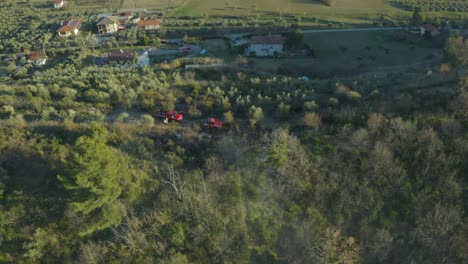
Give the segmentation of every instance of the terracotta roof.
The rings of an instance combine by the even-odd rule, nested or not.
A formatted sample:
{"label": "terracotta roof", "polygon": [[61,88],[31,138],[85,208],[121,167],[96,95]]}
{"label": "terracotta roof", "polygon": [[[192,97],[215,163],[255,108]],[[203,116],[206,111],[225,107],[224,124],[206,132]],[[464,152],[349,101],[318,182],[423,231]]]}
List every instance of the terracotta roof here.
{"label": "terracotta roof", "polygon": [[422,26],[424,27],[423,28],[427,31],[433,32],[434,31],[440,31],[432,25],[430,24],[426,24]]}
{"label": "terracotta roof", "polygon": [[154,20],[140,20],[137,25],[141,27],[147,26],[151,26],[160,25],[160,20],[158,19]]}
{"label": "terracotta roof", "polygon": [[81,20],[77,19],[73,19],[73,20],[68,21],[62,24],[57,31],[58,32],[67,32],[72,31],[78,28],[81,24]]}
{"label": "terracotta roof", "polygon": [[116,24],[117,22],[117,25],[119,21],[118,17],[114,16],[108,16],[110,17],[106,17],[96,24],[99,25],[107,25]]}
{"label": "terracotta roof", "polygon": [[39,53],[37,52],[31,52],[28,56],[28,61],[33,61],[31,62],[37,61],[41,57]]}
{"label": "terracotta roof", "polygon": [[276,44],[277,45],[281,45],[284,43],[284,39],[281,35],[275,34],[274,35],[258,36],[253,36],[251,39],[251,44],[267,44],[272,45]]}
{"label": "terracotta roof", "polygon": [[128,59],[126,60],[134,59],[136,54],[134,51],[130,50],[113,50],[109,52],[108,57],[109,60],[123,60]]}
{"label": "terracotta roof", "polygon": [[63,2],[63,0],[54,0],[54,4],[59,4]]}

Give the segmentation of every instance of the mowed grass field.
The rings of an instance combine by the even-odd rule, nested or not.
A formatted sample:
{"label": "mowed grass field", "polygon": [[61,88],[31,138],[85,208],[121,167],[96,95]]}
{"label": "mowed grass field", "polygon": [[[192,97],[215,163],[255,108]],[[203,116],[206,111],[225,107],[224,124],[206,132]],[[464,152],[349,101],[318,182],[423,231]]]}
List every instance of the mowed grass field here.
{"label": "mowed grass field", "polygon": [[143,8],[150,9],[159,9],[174,8],[182,5],[187,0],[120,0],[121,2],[121,9]]}
{"label": "mowed grass field", "polygon": [[[67,5],[66,6],[70,7],[70,6],[74,9],[88,9],[111,10],[111,7],[113,10],[118,9],[119,9],[122,2],[122,0],[65,0],[65,1]],[[49,8],[53,8],[53,0],[31,0],[34,4]]]}
{"label": "mowed grass field", "polygon": [[325,77],[337,74],[353,74],[358,72],[375,71],[391,71],[409,67],[413,67],[423,69],[432,65],[440,63],[443,57],[443,51],[439,48],[435,48],[429,40],[425,40],[416,35],[411,35],[405,40],[398,40],[393,37],[391,31],[380,32],[372,31],[368,32],[349,32],[317,33],[305,34],[304,40],[314,51],[315,57],[296,58],[292,57],[275,59],[267,58],[251,59],[259,69],[272,71],[279,68],[287,69],[294,73]]}
{"label": "mowed grass field", "polygon": [[[299,16],[303,18],[301,24],[306,27],[309,26],[318,26],[316,22],[310,21],[330,21],[347,24],[349,26],[368,25],[383,17],[396,21],[405,21],[411,16],[411,12],[389,5],[386,0],[337,0],[336,6],[330,7],[323,4],[318,0],[67,0],[72,8],[81,9],[87,9],[104,10],[109,12],[121,9],[130,9],[167,10],[169,15],[178,16],[216,16],[220,15],[243,16],[262,18],[276,18],[282,16]],[[428,11],[424,14],[429,17],[439,17],[446,20],[459,19],[463,16],[463,13],[450,12],[446,11],[430,12]],[[53,0],[30,0],[39,5],[46,7],[52,7]]]}
{"label": "mowed grass field", "polygon": [[235,15],[247,15],[281,13],[285,14],[290,13],[301,15],[332,16],[347,14],[357,14],[380,13],[395,10],[399,10],[388,5],[382,0],[337,0],[336,6],[330,7],[324,5],[318,1],[314,0],[187,0],[175,10],[175,14],[182,15],[203,15],[201,14],[218,15],[228,14]]}
{"label": "mowed grass field", "polygon": [[[136,8],[157,9],[175,8],[182,5],[187,0],[65,0],[74,5],[72,6],[76,8],[91,9],[95,8],[102,9],[111,9],[115,10],[120,9],[132,9]],[[33,3],[40,4],[45,4],[51,7],[53,6],[53,0],[32,0]]]}

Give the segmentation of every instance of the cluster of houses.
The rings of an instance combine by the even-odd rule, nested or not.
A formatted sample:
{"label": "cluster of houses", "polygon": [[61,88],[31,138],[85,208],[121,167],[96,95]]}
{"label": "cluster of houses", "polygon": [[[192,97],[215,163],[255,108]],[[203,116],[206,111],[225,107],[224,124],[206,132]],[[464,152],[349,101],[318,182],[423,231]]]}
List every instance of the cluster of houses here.
{"label": "cluster of houses", "polygon": [[122,12],[122,13],[111,15],[113,16],[106,16],[99,21],[96,25],[98,29],[98,33],[102,35],[112,34],[120,31],[125,30],[125,24],[131,21],[131,22],[135,24],[139,30],[154,30],[160,28],[161,20],[157,19],[144,18],[143,20],[138,17],[134,17],[133,12]]}
{"label": "cluster of houses", "polygon": [[[156,30],[160,28],[161,20],[148,17],[141,18],[128,11],[107,15],[102,15],[99,22],[96,25],[98,35],[106,35],[113,34],[126,29],[125,25],[130,22],[136,25],[138,30]],[[251,38],[249,47],[245,50],[246,55],[255,56],[277,56],[283,53],[284,39],[281,35],[273,34],[274,35],[260,36],[255,36]],[[72,19],[65,22],[57,29],[58,36],[63,37],[73,36],[78,34],[81,26],[81,20],[77,19]],[[54,0],[54,8],[61,8],[66,4],[64,0]],[[115,54],[118,60],[127,60],[125,53],[118,52]],[[109,57],[112,62],[114,56],[110,55]]]}
{"label": "cluster of houses", "polygon": [[[161,25],[161,20],[153,18],[148,16],[140,18],[140,16],[136,16],[133,12],[124,11],[115,14],[101,15],[99,21],[96,25],[98,35],[110,35],[125,30],[128,23],[134,24],[138,30],[159,30]],[[247,56],[277,56],[283,54],[284,38],[278,34],[271,34],[273,35],[259,36],[255,36],[251,38],[250,43],[245,52]],[[73,36],[78,34],[82,23],[80,19],[72,19],[65,22],[57,29],[58,36],[63,37]],[[114,61],[114,57],[116,57],[115,61],[128,61],[128,56],[125,56],[125,53],[117,52],[113,55],[109,55],[109,61]],[[62,8],[66,3],[62,0],[54,0],[54,8]],[[134,58],[134,55],[130,56]]]}
{"label": "cluster of houses", "polygon": [[[139,30],[159,30],[161,25],[161,20],[151,17],[145,10],[137,14],[129,11],[120,11],[116,13],[106,14],[100,15],[96,24],[96,32],[100,35],[110,35],[125,30],[127,25],[133,25]],[[232,46],[245,46],[244,55],[248,56],[265,57],[276,57],[284,54],[284,48],[285,38],[279,34],[269,34],[260,36],[253,36],[249,39],[240,37],[240,36],[230,41]],[[112,50],[103,57],[95,57],[95,63],[99,66],[117,64],[137,64],[143,67],[149,64],[148,50],[140,54],[133,50]],[[420,35],[427,38],[444,39],[450,35],[450,29],[448,26],[436,27],[431,24],[425,24],[418,28]],[[58,37],[64,37],[73,36],[78,34],[82,25],[82,20],[73,18],[61,24],[57,31]],[[18,56],[26,63],[40,66],[45,65],[47,58],[39,52],[31,52]],[[68,3],[63,0],[53,0],[54,8],[58,9],[63,7]],[[185,46],[178,49],[180,54],[193,53],[191,46]],[[202,49],[200,55],[205,55],[207,51]],[[9,58],[4,55],[0,60],[8,60]]]}
{"label": "cluster of houses", "polygon": [[[144,15],[141,19],[139,15],[135,15],[133,12],[127,11],[117,12],[119,13],[110,14],[106,14],[99,16],[99,21],[96,25],[98,35],[106,35],[113,34],[126,29],[126,25],[130,23],[134,24],[138,30],[156,30],[160,28],[161,23],[160,19],[156,19],[148,15]],[[71,19],[71,20],[63,22],[57,30],[58,36],[63,37],[73,36],[78,34],[82,23],[80,19]],[[67,3],[62,0],[54,0],[54,8],[62,8]]]}
{"label": "cluster of houses", "polygon": [[[133,16],[106,16],[99,21],[96,25],[97,29],[97,33],[101,35],[106,35],[113,34],[119,31],[125,31],[125,25]],[[81,24],[81,20],[77,19],[71,19],[71,20],[63,22],[61,26],[57,30],[58,36],[63,37],[73,36],[78,34],[80,29]],[[138,30],[156,30],[160,28],[161,21],[158,19],[150,19],[140,20],[139,18],[132,21],[137,25]]]}
{"label": "cluster of houses", "polygon": [[[98,17],[100,20],[96,25],[98,35],[109,35],[126,29],[126,25],[130,23],[134,24],[138,30],[156,30],[160,28],[162,20],[151,17],[147,14],[143,14],[140,18],[141,14],[137,15],[130,11],[119,11],[118,13],[102,15]],[[277,56],[283,54],[284,38],[278,34],[270,34],[272,35],[260,36],[255,36],[250,39],[250,42],[246,41],[249,45],[245,51],[245,55],[250,56],[257,56],[261,57],[270,56]],[[73,19],[65,22],[58,28],[57,32],[58,36],[65,37],[79,34],[81,23],[80,19]],[[428,37],[434,37],[445,36],[449,32],[448,27],[442,27],[438,28],[430,24],[425,24],[420,27],[420,35]],[[63,0],[53,0],[54,8],[58,9],[64,7],[67,3]]]}

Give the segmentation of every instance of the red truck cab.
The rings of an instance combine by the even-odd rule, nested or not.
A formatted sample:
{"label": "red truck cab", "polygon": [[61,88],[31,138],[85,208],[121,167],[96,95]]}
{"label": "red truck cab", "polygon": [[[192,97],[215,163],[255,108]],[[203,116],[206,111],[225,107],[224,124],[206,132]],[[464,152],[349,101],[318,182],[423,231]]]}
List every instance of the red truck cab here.
{"label": "red truck cab", "polygon": [[166,119],[169,121],[182,121],[183,119],[183,114],[178,112],[174,110],[169,110],[171,111],[163,111],[158,114],[158,117],[165,119]]}
{"label": "red truck cab", "polygon": [[179,48],[179,52],[182,53],[187,53],[192,51],[192,48],[190,46],[187,46]]}
{"label": "red truck cab", "polygon": [[213,128],[222,128],[223,124],[223,122],[214,118],[209,118],[205,120],[204,126],[205,126],[210,129]]}

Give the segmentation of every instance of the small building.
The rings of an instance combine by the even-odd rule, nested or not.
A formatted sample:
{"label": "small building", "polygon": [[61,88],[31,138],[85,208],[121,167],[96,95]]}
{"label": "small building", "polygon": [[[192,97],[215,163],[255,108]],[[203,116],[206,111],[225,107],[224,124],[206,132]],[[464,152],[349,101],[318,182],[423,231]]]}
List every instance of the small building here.
{"label": "small building", "polygon": [[268,56],[277,56],[283,53],[283,49],[284,43],[284,39],[281,35],[277,34],[261,36],[253,36],[247,49],[246,50],[246,55],[263,57]]}
{"label": "small building", "polygon": [[136,24],[142,19],[139,17],[135,17],[131,19],[131,23]]}
{"label": "small building", "polygon": [[119,23],[119,18],[115,16],[108,16],[110,17],[106,17],[96,24],[98,29],[98,33],[101,34],[111,34],[117,32],[119,29],[120,21]]}
{"label": "small building", "polygon": [[150,20],[141,20],[137,22],[137,25],[138,29],[143,30],[150,30],[159,29],[160,27],[160,22],[162,22],[158,19],[154,19]]}
{"label": "small building", "polygon": [[432,37],[438,36],[440,33],[439,29],[430,24],[426,24],[422,26],[421,26],[420,30],[420,34],[423,36],[427,36]]}
{"label": "small building", "polygon": [[107,60],[109,64],[117,64],[115,63],[122,64],[133,64],[135,61],[136,56],[136,52],[132,50],[124,50],[120,49],[122,50],[114,50],[110,51],[108,55]]}
{"label": "small building", "polygon": [[119,21],[122,21],[120,22],[125,23],[131,20],[133,16],[133,13],[128,11],[126,12],[122,12],[117,14]]}
{"label": "small building", "polygon": [[64,22],[57,30],[58,36],[65,37],[71,36],[72,35],[76,35],[79,33],[79,29],[81,24],[81,20],[77,19],[72,19],[72,20]]}
{"label": "small building", "polygon": [[54,8],[58,9],[63,7],[64,3],[64,1],[62,0],[54,0]]}
{"label": "small building", "polygon": [[47,59],[45,58],[42,58],[38,59],[35,63],[36,65],[41,66],[45,65],[47,61]]}
{"label": "small building", "polygon": [[45,65],[47,59],[42,57],[40,53],[36,52],[31,52],[26,56],[27,60],[26,62],[29,63],[33,63],[39,66]]}
{"label": "small building", "polygon": [[26,57],[27,57],[27,63],[34,63],[41,58],[40,54],[37,52],[33,52],[29,53]]}

